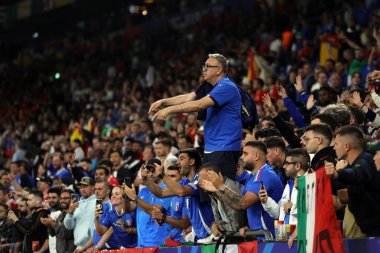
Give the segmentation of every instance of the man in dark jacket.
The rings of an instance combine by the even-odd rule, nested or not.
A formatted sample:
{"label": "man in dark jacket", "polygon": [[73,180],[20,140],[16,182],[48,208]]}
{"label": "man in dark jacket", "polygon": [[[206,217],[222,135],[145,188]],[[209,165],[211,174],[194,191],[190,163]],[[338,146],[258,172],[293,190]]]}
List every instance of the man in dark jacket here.
{"label": "man in dark jacket", "polygon": [[[356,223],[360,228],[361,232],[368,236],[380,236],[380,175],[375,166],[372,155],[368,153],[364,152],[364,135],[362,130],[355,126],[350,125],[340,128],[336,134],[334,148],[337,156],[340,160],[335,167],[332,163],[326,163],[325,167],[327,175],[330,175],[333,179],[337,179],[347,185],[349,202],[348,207],[349,211],[353,214]],[[345,222],[347,221],[345,214]]]}
{"label": "man in dark jacket", "polygon": [[28,196],[28,200],[27,204],[33,211],[31,217],[27,219],[20,219],[15,215],[13,211],[9,211],[8,215],[8,219],[13,223],[16,229],[26,236],[25,237],[23,248],[24,248],[23,252],[28,253],[34,252],[38,250],[42,252],[48,252],[48,237],[47,230],[46,226],[41,223],[41,218],[46,217],[50,214],[47,208],[42,207],[43,196],[42,192],[35,190],[37,191],[31,191]]}
{"label": "man in dark jacket", "polygon": [[310,154],[315,154],[311,161],[311,168],[315,171],[320,168],[324,166],[325,161],[335,163],[336,156],[333,147],[330,145],[333,138],[333,134],[331,128],[326,124],[314,124],[316,125],[311,125],[306,128],[304,134],[301,139],[301,144],[306,151]]}

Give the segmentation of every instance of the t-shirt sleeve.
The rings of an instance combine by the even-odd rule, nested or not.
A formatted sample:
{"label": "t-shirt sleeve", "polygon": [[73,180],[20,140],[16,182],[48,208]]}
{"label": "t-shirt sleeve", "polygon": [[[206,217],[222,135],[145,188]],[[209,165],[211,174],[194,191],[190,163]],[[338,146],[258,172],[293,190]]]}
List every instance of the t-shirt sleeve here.
{"label": "t-shirt sleeve", "polygon": [[107,228],[111,227],[112,223],[110,219],[109,213],[107,213],[103,219],[102,219],[100,223],[102,224],[100,225],[107,227]]}
{"label": "t-shirt sleeve", "polygon": [[217,84],[213,90],[209,93],[209,95],[219,107],[223,105],[232,99],[233,99],[236,93],[236,89],[231,85],[227,83],[222,83],[224,82]]}
{"label": "t-shirt sleeve", "polygon": [[261,186],[261,181],[255,181],[257,182],[251,181],[247,184],[246,192],[247,191],[257,194],[255,195],[259,195],[259,193]]}

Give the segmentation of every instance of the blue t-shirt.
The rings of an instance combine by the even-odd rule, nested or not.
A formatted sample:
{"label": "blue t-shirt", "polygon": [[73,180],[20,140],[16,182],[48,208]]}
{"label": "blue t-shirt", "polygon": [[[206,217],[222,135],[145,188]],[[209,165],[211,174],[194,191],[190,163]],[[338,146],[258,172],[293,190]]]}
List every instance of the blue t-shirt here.
{"label": "blue t-shirt", "polygon": [[[111,211],[112,209],[112,205],[110,201],[109,199],[107,202],[103,204],[103,214],[99,217],[100,223],[105,219],[107,213]],[[114,234],[112,234],[108,241],[101,249],[106,249],[115,248],[111,246],[116,246],[117,248],[117,243],[116,245]],[[101,238],[96,231],[96,229],[94,229],[93,234],[93,245],[96,246],[98,242],[99,242]]]}
{"label": "blue t-shirt", "polygon": [[128,227],[136,227],[136,214],[135,212],[129,213],[123,213],[123,214],[119,216],[118,212],[117,214],[115,207],[109,212],[107,213],[105,217],[101,223],[103,226],[108,227],[108,228],[112,226],[114,230],[113,234],[115,239],[118,246],[117,248],[121,248],[119,247],[122,246],[126,248],[132,248],[136,247],[137,243],[137,238],[136,234],[130,234],[126,232],[123,231],[121,227],[117,224],[117,222],[120,218]]}
{"label": "blue t-shirt", "polygon": [[235,179],[235,181],[243,185],[245,185],[247,181],[251,175],[246,169],[244,172]]}
{"label": "blue t-shirt", "polygon": [[208,95],[212,98],[215,103],[214,106],[207,108],[207,116],[204,125],[205,151],[240,151],[241,149],[242,128],[241,115],[241,97],[237,86],[232,81],[225,77],[219,81]]}
{"label": "blue t-shirt", "polygon": [[[277,203],[281,198],[283,190],[282,184],[280,180],[271,167],[267,164],[266,164],[252,175],[246,183],[241,192],[242,195],[244,195],[249,191],[256,194],[258,197],[261,186],[261,180],[264,185],[269,196]],[[258,201],[248,208],[247,211],[248,221],[250,229],[255,230],[259,230],[268,229],[274,236],[274,219],[270,217],[268,213],[264,211],[260,201]]]}
{"label": "blue t-shirt", "polygon": [[193,228],[196,235],[198,239],[202,239],[208,237],[211,233],[211,226],[214,221],[213,211],[210,202],[199,202],[200,196],[198,184],[198,175],[197,173],[191,183],[188,178],[186,178],[180,181],[180,184],[187,185],[193,190],[194,194],[191,196],[187,196],[184,200],[185,202],[183,215],[188,216]]}
{"label": "blue t-shirt", "polygon": [[[184,213],[184,206],[185,202],[184,200],[185,198],[177,196],[171,197],[170,210],[169,216],[170,216],[177,219],[181,219],[186,215],[182,214]],[[184,239],[182,235],[183,230],[182,229],[173,227],[174,228],[170,231],[170,235],[169,236],[174,240],[178,242],[184,242]]]}
{"label": "blue t-shirt", "polygon": [[[136,212],[137,221],[138,243],[137,247],[154,247],[162,245],[169,236],[170,231],[174,228],[165,222],[162,226],[158,226],[149,214],[145,213],[140,207],[137,207]],[[148,188],[143,188],[137,196],[146,202],[151,205],[156,204],[162,206],[165,210],[169,210],[170,206],[171,198],[159,198],[150,192]],[[164,188],[163,183],[159,187]]]}

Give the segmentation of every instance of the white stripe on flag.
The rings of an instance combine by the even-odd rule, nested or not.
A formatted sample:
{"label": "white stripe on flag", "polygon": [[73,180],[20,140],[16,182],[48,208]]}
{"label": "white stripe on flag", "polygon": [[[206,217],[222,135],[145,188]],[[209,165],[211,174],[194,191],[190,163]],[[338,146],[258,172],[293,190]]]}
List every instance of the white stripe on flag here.
{"label": "white stripe on flag", "polygon": [[224,252],[222,252],[223,246],[221,245],[219,246],[218,251],[220,253],[238,253],[238,245],[236,244],[227,244]]}
{"label": "white stripe on flag", "polygon": [[312,252],[313,246],[315,222],[316,194],[316,173],[312,173],[305,176],[306,186],[306,202],[307,214],[306,235],[306,252]]}

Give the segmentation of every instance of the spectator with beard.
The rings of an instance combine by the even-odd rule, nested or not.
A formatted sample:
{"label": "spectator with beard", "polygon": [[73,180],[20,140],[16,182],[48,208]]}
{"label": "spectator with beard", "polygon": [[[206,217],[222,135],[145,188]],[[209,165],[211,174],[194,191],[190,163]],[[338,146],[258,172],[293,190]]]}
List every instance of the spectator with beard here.
{"label": "spectator with beard", "polygon": [[41,223],[41,218],[48,216],[49,212],[47,209],[42,207],[42,202],[43,196],[40,191],[31,191],[28,197],[27,202],[28,206],[32,211],[31,217],[27,219],[19,219],[13,211],[9,211],[8,215],[8,219],[15,225],[15,228],[25,236],[25,241],[24,245],[26,253],[33,253],[32,246],[33,241],[38,241],[38,248],[40,252],[48,252],[48,237],[47,230],[46,226]]}
{"label": "spectator with beard", "polygon": [[209,179],[218,191],[217,194],[221,201],[230,207],[236,210],[247,210],[248,221],[249,227],[244,227],[240,229],[241,236],[244,236],[246,230],[259,230],[268,229],[274,236],[274,219],[270,217],[268,213],[264,212],[259,199],[259,193],[262,183],[267,190],[269,196],[271,196],[277,203],[280,199],[282,194],[283,188],[282,184],[278,177],[270,166],[266,162],[266,147],[263,142],[253,141],[254,142],[249,142],[244,146],[241,158],[244,162],[245,169],[251,169],[252,175],[243,188],[241,192],[237,192],[224,185],[224,182],[218,177],[213,177]]}
{"label": "spectator with beard", "polygon": [[[48,192],[48,201],[50,213],[50,217],[54,220],[56,220],[59,215],[61,214],[60,205],[60,195],[61,189],[56,187],[52,187]],[[56,247],[56,238],[51,236],[49,233],[49,249],[50,253],[55,253],[57,252]],[[42,221],[47,218],[42,218],[41,221],[45,226],[46,224]]]}
{"label": "spectator with beard", "polygon": [[96,204],[96,198],[94,192],[94,180],[89,177],[83,177],[78,185],[82,197],[79,201],[73,200],[71,202],[64,220],[64,224],[67,229],[74,231],[74,243],[77,248],[81,248],[91,238],[94,227],[94,223],[93,223]]}
{"label": "spectator with beard", "polygon": [[55,220],[50,216],[46,218],[42,218],[41,221],[43,224],[47,226],[48,230],[49,236],[56,238],[56,253],[70,253],[74,252],[75,248],[74,241],[73,230],[69,230],[64,226],[63,221],[66,215],[71,202],[71,195],[75,192],[70,189],[63,189],[60,194],[60,207],[61,213],[57,216]]}
{"label": "spectator with beard", "polygon": [[[18,210],[17,216],[21,218],[19,219],[26,219],[30,217],[32,213],[31,209],[28,207],[27,202],[27,198],[22,197],[17,200]],[[20,230],[14,229],[14,242],[15,244],[13,253],[14,252],[20,252],[22,249],[22,243],[24,240],[24,234],[19,231]]]}
{"label": "spectator with beard", "polygon": [[237,165],[237,173],[235,181],[241,184],[241,185],[245,185],[246,181],[249,180],[250,175],[251,175],[249,171],[244,168],[244,163],[240,158]]}
{"label": "spectator with beard", "polygon": [[13,226],[12,225],[7,218],[9,207],[5,204],[0,202],[0,243],[1,241],[0,248],[0,252],[9,252],[9,250],[13,248],[15,240],[14,241],[14,237]]}

